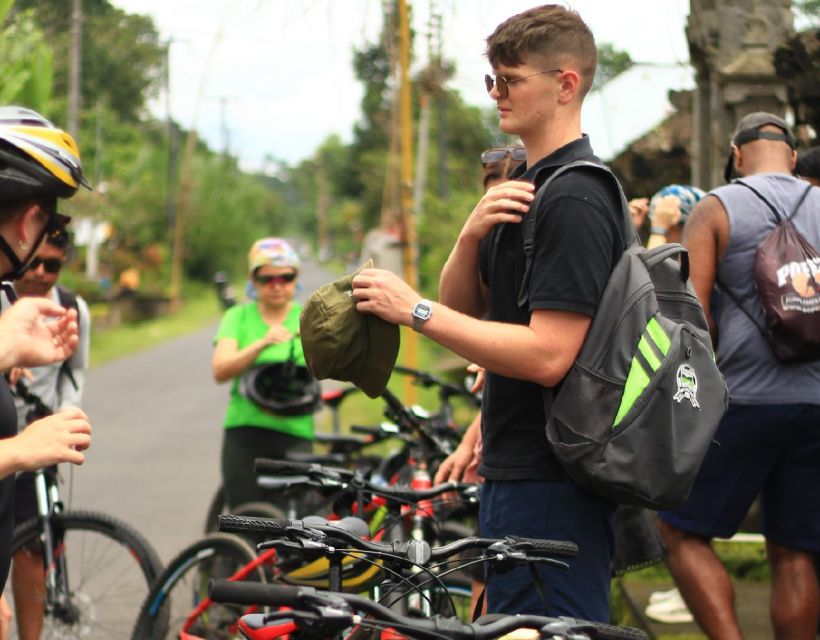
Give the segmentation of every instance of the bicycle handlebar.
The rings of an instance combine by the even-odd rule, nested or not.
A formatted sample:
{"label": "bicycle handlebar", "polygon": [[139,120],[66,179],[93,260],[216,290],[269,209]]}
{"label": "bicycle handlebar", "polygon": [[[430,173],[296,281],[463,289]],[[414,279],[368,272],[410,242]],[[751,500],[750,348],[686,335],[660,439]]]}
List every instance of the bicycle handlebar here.
{"label": "bicycle handlebar", "polygon": [[255,462],[256,473],[264,473],[307,476],[313,480],[321,482],[338,482],[350,484],[352,488],[383,497],[388,500],[411,503],[434,499],[451,492],[457,493],[462,499],[469,500],[477,498],[478,485],[462,483],[443,483],[429,489],[416,490],[406,486],[387,486],[370,482],[359,473],[347,469],[325,466],[314,463],[304,463],[285,460],[277,460],[257,458]]}
{"label": "bicycle handlebar", "polygon": [[209,584],[209,596],[216,602],[275,607],[287,606],[293,609],[287,613],[296,621],[306,617],[312,622],[325,611],[332,611],[337,621],[340,614],[350,617],[345,623],[349,626],[362,622],[358,612],[371,616],[369,623],[385,627],[393,625],[410,637],[422,640],[440,640],[443,636],[455,640],[490,640],[519,629],[538,630],[541,638],[560,638],[576,640],[583,638],[606,640],[646,640],[646,634],[640,630],[565,617],[559,618],[529,615],[508,616],[490,622],[466,624],[455,618],[423,618],[406,616],[359,595],[337,592],[322,592],[310,587],[299,587],[270,584],[211,580]]}
{"label": "bicycle handlebar", "polygon": [[219,515],[219,530],[224,532],[263,535],[324,543],[324,538],[342,541],[357,550],[395,557],[420,565],[442,561],[468,549],[481,549],[486,551],[490,559],[501,561],[528,562],[538,559],[550,560],[557,557],[570,558],[577,556],[578,546],[573,542],[509,537],[501,539],[470,537],[457,540],[449,544],[433,549],[425,541],[413,540],[384,543],[365,540],[361,537],[367,534],[367,524],[357,518],[345,518],[339,521],[330,521],[317,517],[301,520],[273,519],[228,515]]}

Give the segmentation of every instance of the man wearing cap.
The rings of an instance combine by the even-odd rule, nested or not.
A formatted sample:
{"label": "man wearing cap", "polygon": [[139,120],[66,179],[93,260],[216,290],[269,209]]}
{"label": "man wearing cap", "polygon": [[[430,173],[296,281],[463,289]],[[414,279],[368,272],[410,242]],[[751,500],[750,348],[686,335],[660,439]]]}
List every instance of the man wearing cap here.
{"label": "man wearing cap", "polygon": [[[734,593],[730,577],[710,545],[711,539],[732,537],[756,496],[762,499],[762,524],[772,576],[771,614],[776,638],[815,638],[820,604],[814,556],[820,549],[820,440],[820,361],[784,365],[778,362],[757,326],[732,299],[742,300],[763,327],[763,311],[756,293],[753,274],[756,248],[775,226],[774,213],[751,190],[759,191],[781,214],[788,215],[806,189],[806,183],[792,176],[796,154],[793,134],[783,118],[759,111],[743,117],[733,134],[726,176],[731,183],[711,191],[694,208],[684,230],[684,243],[690,254],[691,279],[709,321],[717,347],[717,360],[730,392],[730,406],[714,437],[720,446],[710,447],[686,504],[661,514],[660,530],[667,546],[667,564],[697,623],[710,638],[742,638],[734,607]],[[812,187],[793,222],[798,231],[815,247],[820,247],[820,189]],[[716,310],[711,303],[714,285],[734,295],[720,294]],[[820,292],[820,281],[812,285]]]}

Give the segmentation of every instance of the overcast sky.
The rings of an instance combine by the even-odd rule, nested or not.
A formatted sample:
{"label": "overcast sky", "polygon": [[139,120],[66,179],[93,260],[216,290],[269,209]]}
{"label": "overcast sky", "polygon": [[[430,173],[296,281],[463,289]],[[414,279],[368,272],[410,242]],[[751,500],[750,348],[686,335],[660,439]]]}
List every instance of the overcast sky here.
{"label": "overcast sky", "polygon": [[[381,30],[381,0],[131,0],[112,0],[113,4],[131,12],[152,16],[162,37],[171,40],[171,114],[186,127],[195,126],[213,149],[222,150],[225,146],[249,168],[260,168],[266,155],[293,164],[311,155],[326,137],[334,132],[349,142],[354,122],[358,119],[362,89],[352,72],[352,49],[376,40]],[[414,67],[421,67],[426,59],[428,25],[431,5],[443,16],[443,55],[457,64],[457,73],[451,84],[470,105],[492,105],[483,87],[483,76],[489,69],[483,54],[484,40],[503,19],[538,4],[532,0],[408,0],[413,10],[413,26],[416,32]],[[689,0],[575,0],[569,4],[588,22],[598,42],[609,42],[629,52],[635,62],[687,63],[688,53],[684,30],[689,8]],[[153,108],[159,115],[164,114],[165,104],[162,98]]]}

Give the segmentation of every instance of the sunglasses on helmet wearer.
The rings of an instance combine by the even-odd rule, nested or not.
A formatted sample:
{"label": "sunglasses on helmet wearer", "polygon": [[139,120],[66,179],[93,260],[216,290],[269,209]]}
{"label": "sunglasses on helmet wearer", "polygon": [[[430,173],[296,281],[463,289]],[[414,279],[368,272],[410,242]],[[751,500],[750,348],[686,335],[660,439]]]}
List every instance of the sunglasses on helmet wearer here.
{"label": "sunglasses on helmet wearer", "polygon": [[490,74],[485,74],[484,79],[487,92],[491,93],[494,87],[501,99],[506,99],[509,95],[509,85],[534,76],[556,72],[563,73],[564,69],[555,69],[537,72],[524,76],[510,79],[500,75],[496,75],[494,79]]}
{"label": "sunglasses on helmet wearer", "polygon": [[481,161],[483,166],[487,166],[489,163],[502,161],[507,155],[511,155],[513,161],[522,162],[526,161],[526,151],[524,147],[518,146],[512,147],[502,147],[485,150],[481,155]]}
{"label": "sunglasses on helmet wearer", "polygon": [[53,274],[59,273],[63,265],[63,261],[58,258],[47,258],[43,259],[36,256],[29,264],[28,271],[34,271],[41,265],[42,265],[46,273]]}
{"label": "sunglasses on helmet wearer", "polygon": [[267,275],[255,274],[253,277],[254,282],[261,285],[267,285],[273,283],[280,285],[283,285],[293,283],[296,279],[298,275],[294,272],[276,275]]}

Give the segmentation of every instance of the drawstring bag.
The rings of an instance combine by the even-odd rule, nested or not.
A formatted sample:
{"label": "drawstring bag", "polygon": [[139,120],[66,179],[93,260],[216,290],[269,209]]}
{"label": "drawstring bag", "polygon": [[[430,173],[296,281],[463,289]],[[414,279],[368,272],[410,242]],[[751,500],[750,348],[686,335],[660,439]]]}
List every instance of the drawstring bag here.
{"label": "drawstring bag", "polygon": [[295,337],[291,342],[289,358],[285,362],[268,363],[256,365],[247,370],[239,380],[239,393],[264,410],[275,415],[286,417],[309,415],[316,411],[321,399],[321,389],[319,383],[305,366],[297,365],[295,358]]}

